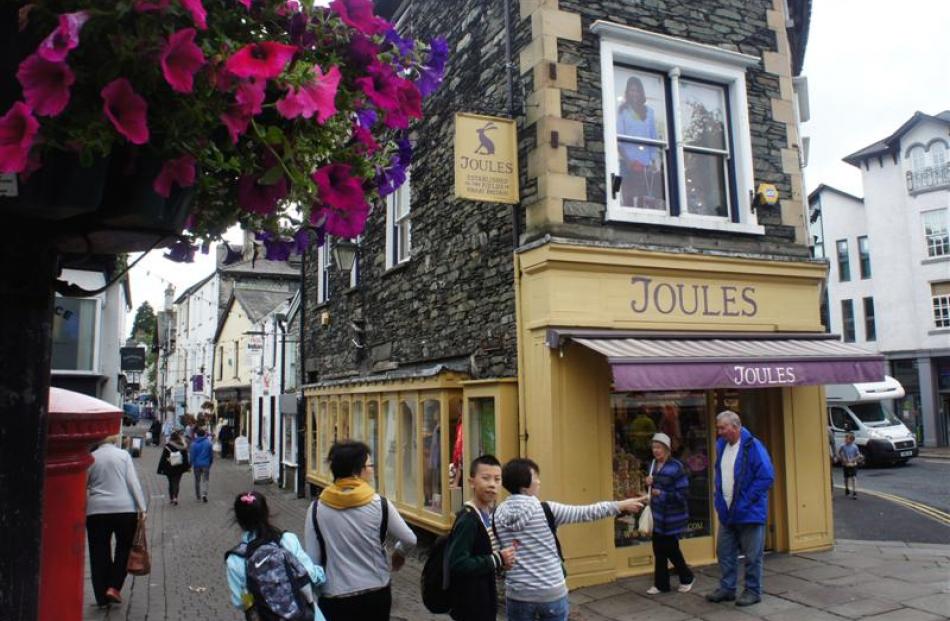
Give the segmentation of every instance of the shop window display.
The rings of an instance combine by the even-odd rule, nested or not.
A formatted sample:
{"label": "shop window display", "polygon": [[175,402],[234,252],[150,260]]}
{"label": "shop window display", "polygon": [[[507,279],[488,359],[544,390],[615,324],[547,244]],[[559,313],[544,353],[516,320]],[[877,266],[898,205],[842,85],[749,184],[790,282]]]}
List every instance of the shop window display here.
{"label": "shop window display", "polygon": [[422,402],[423,420],[423,458],[424,470],[423,475],[424,497],[424,507],[428,510],[441,513],[442,507],[442,498],[441,421],[441,413],[440,400],[430,399]]}
{"label": "shop window display", "polygon": [[385,494],[395,497],[396,489],[396,455],[397,451],[396,440],[396,405],[395,401],[389,400],[383,401],[384,429],[385,438],[384,443],[385,456],[384,463],[384,490]]}
{"label": "shop window display", "polygon": [[[671,438],[673,457],[683,463],[689,474],[689,522],[685,538],[711,535],[710,508],[710,479],[709,428],[706,392],[618,392],[611,395],[611,404],[614,421],[613,487],[615,500],[647,494],[645,482],[652,461],[651,440],[654,433],[663,432]],[[615,520],[615,546],[622,547],[637,545],[650,539],[640,535],[637,526],[637,516],[623,516]]]}
{"label": "shop window display", "polygon": [[462,488],[465,469],[463,462],[464,435],[463,431],[462,398],[453,397],[449,401],[449,423],[450,431],[449,448],[450,460],[449,471],[450,509],[454,513],[462,509],[462,503],[463,497]]}
{"label": "shop window display", "polygon": [[323,474],[329,474],[329,466],[326,458],[328,454],[330,443],[330,435],[332,432],[328,415],[328,403],[322,400],[319,405],[319,415],[320,429],[319,438],[320,448],[318,458],[318,471]]}
{"label": "shop window display", "polygon": [[493,398],[476,398],[469,400],[470,424],[470,439],[472,443],[471,452],[472,458],[486,454],[496,455],[495,420],[495,402]]}
{"label": "shop window display", "polygon": [[[378,402],[374,400],[368,400],[366,403],[366,432],[373,459],[375,460],[379,459],[379,409]],[[379,476],[378,471],[375,467],[373,471],[375,479],[371,482],[374,487],[378,488],[379,484]]]}
{"label": "shop window display", "polygon": [[363,440],[365,437],[365,425],[363,413],[363,402],[355,399],[352,404],[352,432],[350,437],[355,440]]}
{"label": "shop window display", "polygon": [[413,400],[405,400],[400,402],[400,414],[399,418],[401,470],[401,490],[400,499],[404,504],[415,506],[418,501],[417,491],[418,473],[416,427],[417,402]]}
{"label": "shop window display", "polygon": [[352,437],[350,431],[349,402],[345,401],[340,401],[340,410],[338,422],[338,427],[336,439],[338,441],[349,439]]}
{"label": "shop window display", "polygon": [[310,449],[309,461],[311,469],[318,469],[319,460],[319,451],[318,436],[319,423],[317,403],[311,399],[310,406],[310,415],[311,419],[310,430]]}

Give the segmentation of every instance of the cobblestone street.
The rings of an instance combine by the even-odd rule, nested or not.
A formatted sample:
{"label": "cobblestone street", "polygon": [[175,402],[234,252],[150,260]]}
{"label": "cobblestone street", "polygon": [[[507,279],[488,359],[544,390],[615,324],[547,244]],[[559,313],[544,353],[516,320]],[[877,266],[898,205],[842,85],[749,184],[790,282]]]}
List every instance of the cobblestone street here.
{"label": "cobblestone street", "polygon": [[[195,501],[194,480],[190,472],[183,477],[178,507],[168,505],[166,478],[155,473],[161,449],[148,445],[141,457],[134,460],[144,492],[150,499],[148,519],[152,572],[149,576],[137,577],[129,576],[122,591],[124,604],[100,611],[95,605],[89,575],[87,551],[84,603],[84,620],[104,620],[237,621],[244,617],[230,606],[224,567],[224,553],[237,543],[240,531],[233,521],[231,505],[236,494],[251,487],[250,467],[217,458],[211,472],[209,502],[205,504]],[[410,558],[402,570],[393,575],[393,619],[423,621],[448,618],[429,614],[423,607],[419,597],[419,576],[422,566],[417,558]],[[304,516],[309,502],[273,485],[260,485],[255,488],[267,494],[277,527],[302,535]]]}

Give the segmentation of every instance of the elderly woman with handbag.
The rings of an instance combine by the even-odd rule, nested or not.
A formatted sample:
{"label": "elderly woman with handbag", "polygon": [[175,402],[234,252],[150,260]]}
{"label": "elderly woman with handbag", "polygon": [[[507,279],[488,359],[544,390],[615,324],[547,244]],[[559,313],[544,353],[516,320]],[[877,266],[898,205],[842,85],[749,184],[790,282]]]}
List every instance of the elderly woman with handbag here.
{"label": "elderly woman with handbag", "polygon": [[656,433],[652,439],[652,451],[654,458],[646,483],[650,488],[650,514],[652,518],[652,544],[655,561],[654,584],[646,593],[651,595],[671,591],[668,562],[672,562],[680,580],[679,592],[689,592],[695,584],[695,577],[686,562],[679,547],[679,539],[686,531],[689,515],[687,497],[689,483],[686,469],[681,462],[671,457],[671,440],[666,433]]}
{"label": "elderly woman with handbag", "polygon": [[[110,437],[91,453],[95,461],[88,470],[87,489],[86,522],[92,583],[96,602],[100,607],[122,602],[121,590],[127,574],[128,562],[140,517],[144,517],[147,506],[131,457],[128,452],[117,447],[119,435]],[[114,555],[112,542],[115,538]]]}
{"label": "elderly woman with handbag", "polygon": [[174,431],[164,446],[157,470],[157,474],[166,476],[168,480],[169,492],[169,502],[174,505],[178,505],[178,499],[181,479],[184,473],[190,469],[188,450],[179,431]]}

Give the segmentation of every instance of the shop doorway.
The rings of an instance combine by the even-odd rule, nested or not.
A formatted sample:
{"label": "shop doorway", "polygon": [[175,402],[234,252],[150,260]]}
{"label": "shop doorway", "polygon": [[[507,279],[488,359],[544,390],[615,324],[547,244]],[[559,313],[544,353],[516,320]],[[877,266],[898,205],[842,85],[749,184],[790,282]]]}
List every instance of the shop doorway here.
{"label": "shop doorway", "polygon": [[778,466],[781,453],[781,435],[780,430],[782,405],[780,388],[763,388],[750,390],[717,390],[712,393],[713,403],[712,411],[713,415],[725,409],[729,409],[739,414],[743,425],[764,444],[776,468],[776,483],[770,492],[765,545],[766,550],[774,550],[776,546],[776,530],[778,508],[775,499],[783,496],[775,491],[780,483]]}

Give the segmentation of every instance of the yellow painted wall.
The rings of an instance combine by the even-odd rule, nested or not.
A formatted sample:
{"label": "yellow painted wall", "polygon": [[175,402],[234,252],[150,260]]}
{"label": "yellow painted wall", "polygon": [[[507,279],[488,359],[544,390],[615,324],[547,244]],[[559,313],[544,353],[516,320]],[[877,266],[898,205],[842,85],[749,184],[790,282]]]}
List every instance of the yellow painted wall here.
{"label": "yellow painted wall", "polygon": [[[545,344],[546,330],[551,327],[630,330],[771,332],[820,331],[819,294],[826,267],[820,263],[751,260],[549,243],[516,256],[519,345],[519,367],[522,452],[540,464],[543,498],[581,504],[612,498],[612,415],[610,407],[611,372],[605,358],[580,346],[569,346],[558,352]],[[827,489],[828,473],[822,393],[818,387],[785,388],[774,432],[781,440],[780,460],[776,464],[780,480],[775,488],[776,548],[792,550],[815,549],[832,544],[831,500]],[[614,548],[612,520],[597,523],[564,527],[562,534],[571,588],[609,581],[624,575],[653,572],[650,545]],[[755,316],[726,316],[710,303],[706,314],[682,312],[681,308],[665,313],[645,308],[635,278],[650,278],[652,284],[667,283],[666,292],[679,286],[688,291],[695,285],[728,294],[754,288]],[[682,546],[691,563],[702,564],[715,561],[714,536],[684,540]],[[709,430],[715,429],[710,411]],[[710,455],[714,452],[710,433]]]}
{"label": "yellow painted wall", "polygon": [[[252,324],[239,303],[235,301],[231,306],[215,346],[216,351],[219,346],[224,348],[224,362],[222,378],[218,380],[215,374],[214,389],[219,389],[242,386],[249,386],[251,382],[251,358],[247,353],[247,343],[251,336],[244,334],[252,329]],[[236,340],[238,344],[238,356],[240,361],[238,365],[236,378],[234,371],[234,355],[233,344]],[[215,361],[215,368],[213,372],[217,373],[218,361]],[[232,365],[227,364],[230,358]]]}

